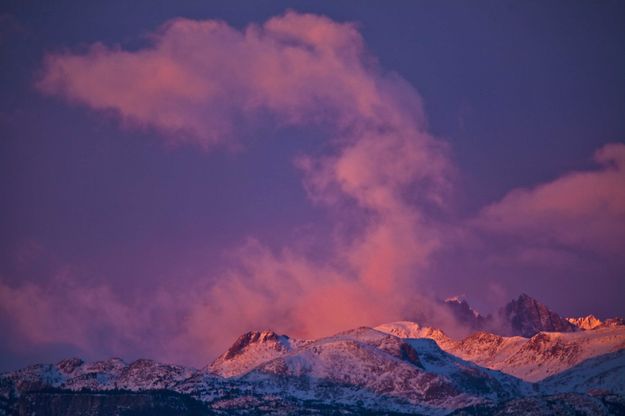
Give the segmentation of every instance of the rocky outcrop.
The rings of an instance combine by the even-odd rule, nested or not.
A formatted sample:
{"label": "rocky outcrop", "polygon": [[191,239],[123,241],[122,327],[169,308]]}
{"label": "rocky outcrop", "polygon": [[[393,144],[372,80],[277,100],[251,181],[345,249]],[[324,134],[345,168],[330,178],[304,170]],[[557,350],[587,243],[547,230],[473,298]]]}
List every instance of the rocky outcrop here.
{"label": "rocky outcrop", "polygon": [[587,315],[589,316],[574,318],[567,318],[568,321],[579,328],[583,330],[591,330],[602,326],[604,323],[593,315]]}
{"label": "rocky outcrop", "polygon": [[227,351],[206,367],[206,370],[214,374],[225,377],[234,377],[244,374],[263,362],[283,356],[305,342],[291,338],[285,335],[280,335],[270,330],[248,332],[240,336]]}
{"label": "rocky outcrop", "polygon": [[540,332],[573,332],[579,329],[576,326],[549,309],[544,305],[526,294],[522,294],[517,299],[512,301],[499,311],[498,321],[503,324],[502,331],[510,331],[506,335],[518,335],[529,338]]}

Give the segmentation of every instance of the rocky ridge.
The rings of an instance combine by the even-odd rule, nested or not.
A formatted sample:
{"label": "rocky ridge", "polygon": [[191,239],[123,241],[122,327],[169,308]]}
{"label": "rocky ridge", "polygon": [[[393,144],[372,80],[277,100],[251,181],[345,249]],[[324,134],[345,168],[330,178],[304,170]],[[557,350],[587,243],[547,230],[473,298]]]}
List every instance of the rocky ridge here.
{"label": "rocky ridge", "polygon": [[[533,333],[537,328],[560,328],[566,331],[538,331],[530,337],[508,336],[480,330],[462,339],[453,339],[439,329],[408,321],[383,324],[375,328],[361,327],[316,340],[297,340],[270,330],[248,332],[240,336],[231,347],[201,370],[143,359],[127,363],[118,358],[88,363],[75,357],[52,364],[40,364],[0,375],[0,415],[50,414],[55,415],[102,414],[136,415],[219,414],[434,414],[549,414],[558,409],[579,414],[616,414],[625,408],[625,327],[619,319],[607,320],[598,324],[589,317],[572,322],[562,326],[563,318],[522,295],[508,310],[521,321],[517,327]],[[476,318],[479,314],[460,301],[458,307]]]}

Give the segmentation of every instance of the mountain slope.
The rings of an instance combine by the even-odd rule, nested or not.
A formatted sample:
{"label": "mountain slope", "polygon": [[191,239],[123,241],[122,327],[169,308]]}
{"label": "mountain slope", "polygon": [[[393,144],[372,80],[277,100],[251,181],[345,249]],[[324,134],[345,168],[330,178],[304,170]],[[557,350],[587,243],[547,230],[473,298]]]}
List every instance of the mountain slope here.
{"label": "mountain slope", "polygon": [[0,396],[6,397],[18,395],[23,392],[52,388],[59,388],[76,391],[85,389],[92,390],[108,390],[121,389],[131,391],[153,390],[160,389],[171,389],[179,383],[197,374],[197,370],[180,366],[159,363],[152,360],[141,359],[128,364],[117,358],[91,363],[86,363],[77,358],[71,358],[55,364],[41,364],[30,366],[20,370],[3,374],[0,378]]}
{"label": "mountain slope", "polygon": [[200,370],[142,359],[127,363],[117,358],[88,363],[74,357],[54,364],[40,364],[0,375],[0,415],[45,414],[141,414],[181,414],[191,410],[197,414],[361,414],[514,414],[548,414],[559,411],[583,414],[611,414],[625,408],[625,327],[616,321],[592,329],[573,332],[540,332],[530,338],[516,336],[508,337],[480,331],[461,340],[454,340],[440,330],[406,321],[384,324],[374,328],[363,327],[315,340],[297,340],[271,331],[249,332],[238,338],[230,348],[208,366]]}
{"label": "mountain slope", "polygon": [[591,330],[601,326],[604,323],[593,315],[588,315],[584,317],[572,318],[566,318],[570,323],[583,330]]}
{"label": "mountain slope", "polygon": [[552,393],[567,392],[576,392],[585,393],[595,390],[600,390],[625,395],[625,349],[591,358],[567,370],[549,377],[541,382],[541,390]]}
{"label": "mountain slope", "polygon": [[408,321],[398,321],[396,322],[388,323],[379,325],[374,328],[375,330],[402,338],[410,338],[414,339],[421,338],[428,338],[434,340],[441,348],[446,349],[446,346],[453,345],[454,341],[441,330],[427,326],[422,326],[417,323]]}
{"label": "mountain slope", "polygon": [[498,350],[499,354],[483,359],[479,359],[473,356],[465,343],[449,352],[489,368],[497,369],[525,380],[534,382],[572,367],[589,358],[625,348],[625,327],[616,327],[572,333],[550,333],[542,332],[523,342],[504,338],[504,342],[513,342],[513,346],[511,346],[504,351],[500,347]]}
{"label": "mountain slope", "polygon": [[255,331],[246,333],[240,336],[230,348],[204,369],[210,372],[225,377],[235,377],[246,373],[255,367],[262,363],[281,356],[306,343],[306,341],[292,339],[287,336],[278,334],[270,330],[259,332]]}
{"label": "mountain slope", "polygon": [[526,394],[530,388],[520,380],[467,363],[442,351],[434,342],[423,340],[412,340],[405,342],[397,337],[368,328],[360,328],[312,342],[288,354],[265,363],[243,376],[243,380],[262,384],[267,391],[286,393],[303,399],[320,400],[331,396],[334,402],[345,403],[357,401],[374,408],[382,404],[395,410],[405,409],[405,405],[429,413],[444,413],[453,409],[484,402],[500,400]]}
{"label": "mountain slope", "polygon": [[[85,363],[78,359],[65,360],[53,365],[32,366],[16,372],[3,374],[0,378],[0,396],[11,399],[51,388],[58,388],[79,392],[84,390],[112,392],[118,389],[140,392],[164,389],[187,395],[203,402],[213,409],[243,409],[260,405],[278,408],[301,405],[333,409],[337,407],[412,413],[445,414],[459,408],[484,403],[493,403],[528,394],[531,390],[528,384],[516,378],[466,362],[441,350],[435,342],[427,339],[403,339],[369,328],[363,327],[314,341],[296,342],[269,332],[244,334],[215,364],[223,364],[225,359],[229,360],[227,369],[240,372],[226,378],[204,371],[140,360],[127,364],[117,358],[93,363]],[[255,365],[247,371],[242,369]]]}
{"label": "mountain slope", "polygon": [[530,338],[516,337],[505,337],[483,332],[479,332],[457,342],[433,332],[431,336],[417,324],[411,324],[407,322],[400,322],[382,325],[376,328],[382,331],[409,337],[416,335],[434,339],[442,349],[453,355],[484,367],[501,371],[528,381],[534,382],[568,369],[587,359],[625,348],[625,326],[616,326],[600,328],[590,331],[581,331],[568,333],[542,332]]}

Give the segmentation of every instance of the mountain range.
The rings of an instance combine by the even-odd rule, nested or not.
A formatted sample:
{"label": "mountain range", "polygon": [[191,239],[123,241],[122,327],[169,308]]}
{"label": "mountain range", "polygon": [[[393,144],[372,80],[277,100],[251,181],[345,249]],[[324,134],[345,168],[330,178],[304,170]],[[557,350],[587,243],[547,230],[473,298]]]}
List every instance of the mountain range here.
{"label": "mountain range", "polygon": [[[484,316],[470,307],[466,300],[456,297],[446,300],[443,304],[452,314],[455,320],[471,331],[485,331],[501,335],[531,337],[540,332],[573,332],[579,329],[591,329],[588,325],[599,326],[603,323],[593,316],[567,319],[560,316],[527,294],[522,294],[517,299],[513,300],[493,314]],[[585,319],[593,321],[589,324]]]}
{"label": "mountain range", "polygon": [[438,328],[411,321],[385,323],[374,328],[362,327],[314,340],[295,339],[269,330],[248,332],[240,336],[229,349],[204,368],[195,369],[143,359],[128,363],[118,358],[89,363],[77,358],[66,359],[54,364],[40,364],[0,374],[0,415],[110,415],[315,414],[510,415],[521,414],[538,415],[561,414],[602,415],[625,414],[625,326],[622,319],[600,320],[595,317],[563,318],[528,295],[522,295],[492,315],[483,316],[472,309],[465,300],[453,299],[442,302],[474,333],[462,339],[454,339]]}

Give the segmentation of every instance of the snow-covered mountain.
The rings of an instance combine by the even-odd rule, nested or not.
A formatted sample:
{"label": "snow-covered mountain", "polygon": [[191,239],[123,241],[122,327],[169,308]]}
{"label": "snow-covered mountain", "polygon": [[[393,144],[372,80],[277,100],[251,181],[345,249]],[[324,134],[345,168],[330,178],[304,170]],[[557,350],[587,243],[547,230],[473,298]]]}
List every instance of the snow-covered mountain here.
{"label": "snow-covered mountain", "polygon": [[270,330],[260,331],[248,332],[240,336],[230,348],[204,369],[210,372],[225,377],[232,377],[241,375],[248,372],[260,364],[282,356],[307,343],[307,341],[292,339],[285,335],[280,335]]}
{"label": "snow-covered mountain", "polygon": [[[279,397],[292,403],[314,403],[325,406],[357,406],[376,411],[388,410],[409,413],[445,414],[462,407],[506,400],[528,394],[533,390],[528,384],[514,377],[478,366],[442,351],[434,341],[424,338],[407,340],[369,328],[364,327],[313,341],[295,341],[268,331],[243,334],[231,348],[212,364],[202,371],[157,363],[149,360],[140,360],[127,364],[117,358],[88,364],[76,359],[64,360],[54,365],[38,365],[2,375],[0,385],[0,395],[8,399],[30,392],[50,388],[58,388],[75,391],[108,391],[120,389],[132,391],[149,391],[165,389],[191,396],[212,406],[229,406],[231,394],[237,391],[235,403],[238,407],[243,396],[256,403],[270,397]],[[211,372],[217,370],[229,374],[227,379]]]}
{"label": "snow-covered mountain", "polygon": [[377,326],[378,330],[406,338],[418,335],[435,340],[442,349],[453,355],[487,368],[498,370],[531,382],[535,382],[568,369],[590,358],[620,350],[625,348],[625,326],[617,326],[598,328],[591,331],[581,331],[568,333],[548,332],[541,332],[530,338],[517,336],[505,337],[484,332],[478,332],[461,340],[453,340],[439,331],[424,331],[420,325],[404,321]]}
{"label": "snow-covered mountain", "polygon": [[542,381],[541,386],[545,391],[556,392],[573,392],[586,393],[596,391],[608,391],[625,396],[625,348],[614,352],[594,357],[584,361],[577,365],[567,370],[549,377]]}
{"label": "snow-covered mountain", "polygon": [[421,338],[428,338],[434,340],[441,348],[445,350],[455,342],[450,338],[440,329],[419,325],[418,323],[407,321],[392,322],[394,323],[383,324],[375,327],[376,330],[396,336],[400,338],[410,338],[414,339]]}
{"label": "snow-covered mountain", "polygon": [[274,393],[288,391],[290,395],[306,399],[322,400],[330,395],[338,403],[362,402],[373,408],[382,400],[394,410],[406,410],[402,403],[407,403],[410,408],[429,413],[444,413],[454,409],[485,402],[500,400],[526,394],[531,390],[527,384],[513,377],[466,362],[442,351],[435,342],[426,339],[406,340],[369,328],[363,327],[311,342],[281,357],[265,362],[244,376],[243,380],[254,383],[261,382],[265,389]]}
{"label": "snow-covered mountain", "polygon": [[579,328],[583,330],[592,330],[598,328],[612,327],[617,326],[621,326],[625,325],[625,319],[621,318],[610,318],[603,321],[591,314],[584,317],[571,318],[567,318],[568,321]]}
{"label": "snow-covered mountain", "polygon": [[526,294],[521,294],[518,298],[513,300],[498,310],[495,314],[483,315],[471,307],[466,300],[458,297],[448,298],[442,304],[451,314],[459,325],[471,332],[481,331],[506,336],[521,336],[529,338],[540,332],[573,332],[581,328],[582,322],[578,323],[574,318],[565,319],[535,299]]}
{"label": "snow-covered mountain", "polygon": [[[0,415],[49,414],[53,415],[102,414],[248,414],[255,412],[271,414],[318,413],[363,414],[527,414],[546,415],[560,410],[583,414],[618,414],[625,411],[625,327],[619,319],[600,321],[593,317],[566,321],[574,330],[562,325],[563,318],[522,295],[511,303],[509,318],[517,317],[518,329],[533,332],[538,328],[562,328],[562,332],[538,332],[529,337],[501,335],[480,331],[462,339],[453,339],[439,329],[408,321],[388,323],[373,328],[363,327],[315,340],[298,340],[268,330],[243,334],[213,362],[201,370],[142,359],[127,363],[118,358],[88,363],[74,357],[54,364],[40,364],[0,375]],[[481,316],[464,301],[450,300],[467,316]]]}
{"label": "snow-covered mountain", "polygon": [[197,374],[198,370],[175,365],[164,364],[151,360],[141,359],[128,364],[118,358],[112,358],[107,360],[87,363],[77,358],[70,358],[54,364],[40,364],[31,366],[12,372],[2,374],[0,378],[0,396],[7,397],[26,391],[48,388],[60,388],[76,391],[85,389],[94,390],[114,390],[119,389],[133,391],[164,389],[171,389],[182,381],[188,379]]}
{"label": "snow-covered mountain", "polygon": [[570,318],[566,318],[570,323],[583,330],[591,330],[602,326],[603,322],[593,315],[592,314],[584,317]]}

